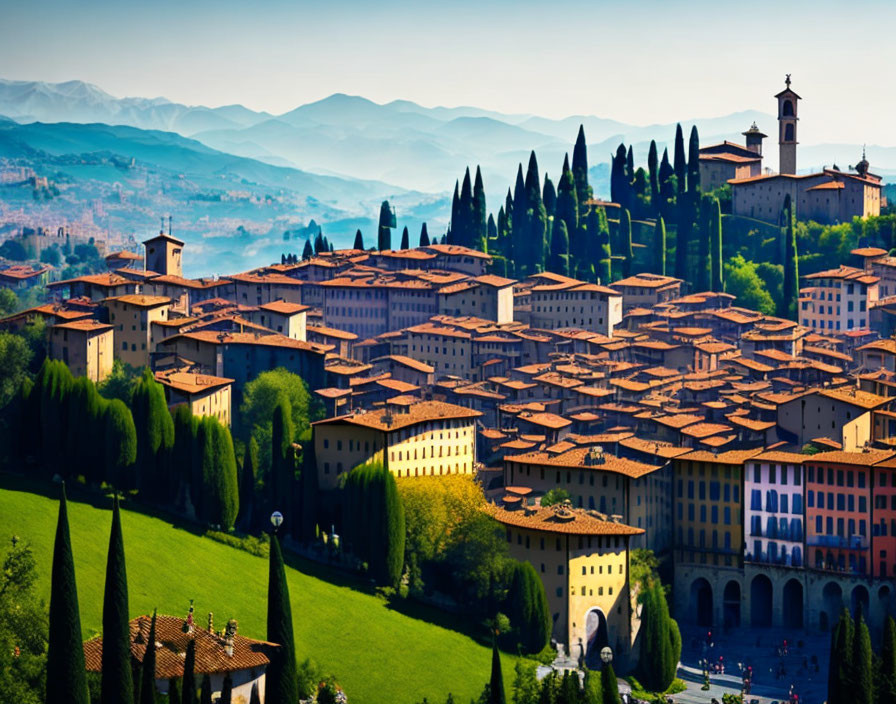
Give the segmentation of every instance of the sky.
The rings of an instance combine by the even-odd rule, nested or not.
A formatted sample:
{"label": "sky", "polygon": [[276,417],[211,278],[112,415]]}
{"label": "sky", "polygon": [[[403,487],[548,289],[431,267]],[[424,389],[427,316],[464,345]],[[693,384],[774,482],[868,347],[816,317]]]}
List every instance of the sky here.
{"label": "sky", "polygon": [[896,42],[891,41],[896,5],[892,0],[737,0],[572,0],[453,0],[449,3],[424,0],[333,1],[279,0],[79,0],[0,0],[0,78],[56,82],[75,79],[91,82],[115,96],[163,97],[186,104],[216,106],[236,103],[277,114],[337,92],[361,95],[379,103],[404,98],[428,106],[470,105],[507,112],[559,117],[588,114],[640,125],[722,115],[745,109],[776,110],[772,96],[783,87],[784,73],[792,73],[794,89],[804,98],[801,108],[801,143],[838,142],[896,145],[890,118],[896,111],[896,92],[888,86],[887,68],[896,63]]}

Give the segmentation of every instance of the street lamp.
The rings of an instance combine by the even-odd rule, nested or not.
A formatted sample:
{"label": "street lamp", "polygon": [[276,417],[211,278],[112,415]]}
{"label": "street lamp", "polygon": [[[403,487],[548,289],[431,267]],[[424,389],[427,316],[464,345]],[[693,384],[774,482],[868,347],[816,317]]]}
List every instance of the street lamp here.
{"label": "street lamp", "polygon": [[273,524],[275,535],[283,521],[283,515],[278,511],[274,511],[271,515],[270,519],[272,526]]}
{"label": "street lamp", "polygon": [[600,654],[601,661],[605,664],[610,664],[613,659],[613,650],[608,646],[606,646],[601,649]]}

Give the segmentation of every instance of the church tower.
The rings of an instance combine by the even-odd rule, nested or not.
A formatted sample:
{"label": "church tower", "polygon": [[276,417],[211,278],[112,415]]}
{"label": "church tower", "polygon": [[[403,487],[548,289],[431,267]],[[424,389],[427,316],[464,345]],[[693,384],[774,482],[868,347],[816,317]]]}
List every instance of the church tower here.
{"label": "church tower", "polygon": [[796,163],[797,131],[798,116],[797,103],[801,98],[790,87],[791,83],[790,74],[786,74],[786,88],[775,96],[778,101],[779,143],[779,174],[796,174]]}

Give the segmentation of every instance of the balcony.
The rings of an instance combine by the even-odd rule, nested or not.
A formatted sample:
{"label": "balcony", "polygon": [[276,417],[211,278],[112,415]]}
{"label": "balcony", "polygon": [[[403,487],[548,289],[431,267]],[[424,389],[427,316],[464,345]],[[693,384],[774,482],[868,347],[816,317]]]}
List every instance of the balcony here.
{"label": "balcony", "polygon": [[807,537],[807,546],[843,549],[850,550],[867,550],[869,546],[869,542],[867,536],[858,535],[854,535],[848,538],[834,535],[816,535]]}

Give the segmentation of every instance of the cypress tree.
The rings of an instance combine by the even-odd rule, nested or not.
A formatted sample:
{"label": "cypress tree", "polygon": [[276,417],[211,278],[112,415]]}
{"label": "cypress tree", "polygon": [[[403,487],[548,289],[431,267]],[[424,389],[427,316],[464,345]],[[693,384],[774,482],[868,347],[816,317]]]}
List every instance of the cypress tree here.
{"label": "cypress tree", "polygon": [[628,209],[623,208],[620,216],[619,229],[619,238],[623,251],[624,256],[623,267],[623,278],[631,276],[634,268],[634,260],[632,236],[631,216]]}
{"label": "cypress tree", "polygon": [[542,198],[548,218],[552,218],[555,214],[557,202],[557,193],[553,184],[553,183],[547,174],[546,174],[543,187]]}
{"label": "cypress tree", "polygon": [[506,704],[506,699],[500,659],[496,637],[493,641],[491,672],[489,686],[489,704]]}
{"label": "cypress tree", "polygon": [[488,217],[486,225],[487,241],[487,252],[493,252],[497,255],[500,255],[500,250],[497,245],[498,243],[498,236],[497,225],[494,216],[490,213]]}
{"label": "cypress tree", "polygon": [[577,203],[579,207],[579,218],[584,219],[588,207],[586,202],[592,198],[592,190],[588,182],[588,168],[587,149],[583,125],[580,125],[573,152],[572,169],[575,185]]}
{"label": "cypress tree", "polygon": [[487,252],[487,209],[486,198],[480,168],[477,164],[473,189],[472,202],[473,217],[472,221],[473,227],[473,233],[472,246],[480,251]]}
{"label": "cypress tree", "polygon": [[617,678],[611,663],[605,663],[601,671],[601,682],[602,704],[621,704],[621,699],[619,694]]}
{"label": "cypress tree", "polygon": [[250,437],[249,441],[245,446],[244,457],[239,479],[240,486],[239,495],[239,525],[245,531],[251,531],[253,524],[253,515],[259,451],[257,442],[254,437]]}
{"label": "cypress tree", "polygon": [[711,224],[712,197],[695,194],[689,194],[689,196],[699,198],[698,218],[699,222],[698,251],[698,263],[693,282],[699,291],[711,291],[711,269],[712,265],[711,256],[712,222]]}
{"label": "cypress tree", "polygon": [[387,250],[391,250],[391,229],[396,227],[395,216],[387,200],[381,204],[378,228],[378,250],[382,251]]}
{"label": "cypress tree", "polygon": [[505,207],[510,223],[510,237],[508,251],[504,254],[508,259],[514,261],[517,276],[521,278],[528,274],[528,263],[523,261],[526,247],[525,239],[528,231],[528,219],[527,215],[529,207],[522,171],[521,163],[518,167],[513,196],[510,210]]}
{"label": "cypress tree", "polygon": [[457,235],[461,231],[462,227],[461,223],[462,217],[460,213],[460,207],[459,182],[456,180],[454,192],[452,198],[451,215],[449,223],[447,236],[449,244],[458,244]]}
{"label": "cypress tree", "polygon": [[695,217],[696,203],[693,196],[690,192],[684,192],[679,194],[677,209],[678,214],[676,240],[675,277],[685,280],[694,280],[688,268],[689,245]]}
{"label": "cypress tree", "polygon": [[625,168],[625,174],[627,182],[631,183],[634,179],[635,173],[633,152],[633,148],[630,144],[626,153]]}
{"label": "cypress tree", "polygon": [[[202,679],[200,697],[200,704],[212,704],[212,690],[210,678],[208,674],[205,674]],[[274,702],[281,700],[273,699]]]}
{"label": "cypress tree", "polygon": [[406,524],[404,510],[393,475],[388,469],[382,468],[380,472],[383,478],[385,542],[385,572],[384,577],[385,583],[397,588],[400,582],[404,566],[406,531]]}
{"label": "cypress tree", "polygon": [[451,225],[455,244],[471,248],[475,246],[475,219],[472,184],[469,167],[467,167],[460,191],[457,222],[452,221]]}
{"label": "cypress tree", "polygon": [[521,236],[517,234],[517,242],[521,245],[522,253],[521,260],[524,267],[524,274],[529,275],[543,269],[546,257],[547,217],[541,194],[540,179],[535,151],[531,151],[525,183],[527,211],[527,231]]}
{"label": "cypress tree", "polygon": [[692,126],[689,138],[687,187],[690,192],[696,197],[700,190],[699,145],[699,137],[696,125]]}
{"label": "cypress tree", "polygon": [[662,215],[659,215],[655,224],[654,235],[655,272],[660,275],[666,276],[666,230],[664,221]]}
{"label": "cypress tree", "polygon": [[315,536],[315,527],[317,523],[317,510],[319,499],[319,478],[318,478],[314,443],[309,443],[304,450],[302,458],[303,463],[301,477],[302,488],[301,493],[302,506],[300,519],[301,523],[301,540],[308,542],[312,541]]}
{"label": "cypress tree", "polygon": [[625,171],[626,150],[624,144],[620,144],[617,148],[615,156],[611,156],[611,201],[619,204],[623,207],[628,207],[628,185],[626,180]]}
{"label": "cypress tree", "polygon": [[720,208],[720,204],[718,198],[713,198],[709,218],[710,256],[711,263],[710,286],[711,290],[715,292],[724,292],[722,256],[722,220]]}
{"label": "cypress tree", "polygon": [[280,393],[273,411],[272,432],[271,465],[269,488],[269,499],[273,508],[279,502],[281,506],[286,497],[290,495],[292,484],[295,474],[295,466],[294,453],[292,445],[293,438],[292,411],[290,402],[287,395]]}
{"label": "cypress tree", "polygon": [[125,558],[118,497],[113,499],[113,512],[107,560],[102,622],[103,626],[102,666],[101,681],[101,704],[116,704],[120,702],[133,702],[134,694],[131,667],[128,592]]}
{"label": "cypress tree", "polygon": [[285,569],[279,541],[276,535],[272,535],[270,547],[267,623],[267,641],[279,644],[280,648],[272,658],[266,674],[266,699],[272,702],[296,702],[298,698],[295,647],[288,585],[286,580]]}
{"label": "cypress tree", "polygon": [[409,232],[407,226],[404,226],[401,239],[400,248],[402,250],[406,250],[410,248],[409,241]]}
{"label": "cypress tree", "polygon": [[140,704],[155,704],[156,700],[155,672],[156,668],[156,651],[155,647],[156,637],[156,612],[154,611],[152,617],[143,660],[141,666],[141,676],[140,699]]}
{"label": "cypress tree", "polygon": [[232,704],[232,697],[233,681],[230,673],[228,672],[224,677],[220,696],[218,700],[218,704]]}
{"label": "cypress tree", "polygon": [[896,623],[892,616],[887,616],[885,624],[880,656],[879,682],[877,688],[877,700],[879,704],[885,704],[889,702],[896,702]]}
{"label": "cypress tree", "polygon": [[195,678],[195,641],[191,638],[188,644],[185,657],[183,685],[182,692],[182,704],[197,704],[197,690]]}
{"label": "cypress tree", "polygon": [[785,199],[782,215],[783,222],[782,235],[784,239],[784,270],[783,291],[780,311],[777,316],[796,321],[798,320],[798,258],[791,199],[788,194]]}
{"label": "cypress tree", "polygon": [[311,243],[310,239],[306,239],[302,254],[302,260],[306,261],[310,259],[314,256],[314,252]]}
{"label": "cypress tree", "polygon": [[249,704],[261,704],[261,702],[257,683],[254,683],[251,690],[250,700]]}
{"label": "cypress tree", "polygon": [[569,167],[567,158],[565,157],[560,178],[558,182],[557,199],[555,213],[555,220],[560,219],[565,221],[567,232],[570,238],[570,253],[575,259],[584,255],[577,234],[579,227],[579,210],[573,173]]}
{"label": "cypress tree", "polygon": [[685,155],[682,129],[680,123],[676,126],[674,146],[673,167],[677,182],[677,195],[680,201],[682,195],[687,189],[687,165]]}
{"label": "cypress tree", "polygon": [[421,231],[419,241],[419,247],[426,247],[430,246],[430,240],[428,234],[426,221],[421,225]]}
{"label": "cypress tree", "polygon": [[597,251],[592,258],[598,262],[597,269],[597,275],[600,282],[605,285],[609,284],[612,279],[612,270],[611,247],[609,228],[606,218],[606,214],[604,208],[596,208],[589,211],[588,224],[589,241],[596,243]]}
{"label": "cypress tree", "polygon": [[565,276],[569,276],[569,239],[566,224],[562,219],[557,218],[553,222],[551,244],[547,270]]}
{"label": "cypress tree", "polygon": [[232,439],[229,430],[218,422],[215,417],[202,417],[199,423],[199,436],[200,466],[202,486],[200,501],[200,517],[207,522],[219,526],[224,530],[231,530],[237,517],[239,506],[239,488]]}
{"label": "cypress tree", "polygon": [[363,236],[361,230],[357,228],[355,235],[353,246],[353,249],[362,251],[365,249],[364,246]]}
{"label": "cypress tree", "polygon": [[74,565],[67,514],[67,504],[64,484],[61,493],[52,565],[47,658],[46,671],[46,701],[51,703],[62,702],[73,704],[88,704],[88,694]]}
{"label": "cypress tree", "polygon": [[172,417],[168,409],[162,385],[156,381],[151,371],[147,367],[136,385],[132,396],[131,407],[137,435],[137,488],[147,496],[155,500],[165,500],[171,498],[164,495],[167,488],[167,460],[174,441],[174,429]]}
{"label": "cypress tree", "polygon": [[655,140],[651,140],[648,155],[648,167],[650,191],[650,197],[651,210],[654,215],[660,213],[660,202],[661,198],[659,180],[659,167],[657,147]]}
{"label": "cypress tree", "polygon": [[507,598],[507,609],[511,624],[524,651],[528,653],[538,653],[548,644],[551,628],[551,620],[543,584],[530,562],[515,562]]}
{"label": "cypress tree", "polygon": [[853,643],[853,685],[850,691],[850,700],[856,704],[873,704],[874,694],[872,660],[872,651],[869,630],[860,611],[856,622]]}
{"label": "cypress tree", "polygon": [[174,678],[169,678],[168,685],[167,704],[181,704],[181,696],[180,692],[179,681]]}
{"label": "cypress tree", "polygon": [[314,253],[319,255],[323,251],[325,250],[324,242],[322,232],[322,230],[319,226],[314,242]]}
{"label": "cypress tree", "polygon": [[660,197],[658,213],[667,219],[673,214],[670,207],[677,191],[677,183],[674,170],[669,161],[668,154],[668,150],[664,149],[663,155],[660,163],[659,174]]}
{"label": "cypress tree", "polygon": [[113,399],[105,404],[104,423],[104,445],[105,453],[104,464],[105,468],[104,479],[114,487],[124,488],[133,484],[133,477],[134,467],[137,457],[137,433],[131,411],[120,399]]}
{"label": "cypress tree", "polygon": [[836,640],[831,653],[830,667],[832,671],[833,681],[829,675],[829,688],[832,681],[834,685],[834,692],[829,694],[829,704],[845,704],[852,701],[852,693],[854,685],[853,676],[854,644],[854,624],[848,609],[844,608],[841,612],[840,619],[835,632]]}

